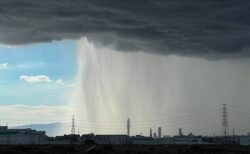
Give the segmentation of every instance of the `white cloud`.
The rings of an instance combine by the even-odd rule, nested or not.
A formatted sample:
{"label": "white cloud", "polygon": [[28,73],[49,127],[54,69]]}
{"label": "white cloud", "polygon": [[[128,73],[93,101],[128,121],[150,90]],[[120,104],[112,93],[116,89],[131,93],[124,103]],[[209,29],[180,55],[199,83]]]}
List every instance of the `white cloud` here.
{"label": "white cloud", "polygon": [[63,79],[60,79],[55,81],[56,83],[64,85],[65,83]]}
{"label": "white cloud", "polygon": [[20,80],[21,80],[31,83],[46,82],[51,82],[51,80],[49,76],[44,75],[32,76],[22,75],[21,77],[20,75]]}
{"label": "white cloud", "polygon": [[43,67],[47,64],[43,63],[38,63],[40,62],[36,63],[25,63],[17,65],[17,68],[20,69],[33,69]]}
{"label": "white cloud", "polygon": [[8,63],[3,63],[1,64],[0,65],[0,71],[2,69],[6,69],[8,67]]}
{"label": "white cloud", "polygon": [[71,88],[75,86],[75,84],[73,83],[66,83],[63,79],[59,79],[55,81],[57,83],[65,86]]}
{"label": "white cloud", "polygon": [[20,80],[25,81],[31,83],[47,82],[55,83],[60,85],[65,86],[69,88],[71,88],[75,86],[75,83],[67,83],[62,79],[54,80],[54,81],[50,79],[50,77],[45,75],[33,76],[22,75],[21,77],[20,75]]}

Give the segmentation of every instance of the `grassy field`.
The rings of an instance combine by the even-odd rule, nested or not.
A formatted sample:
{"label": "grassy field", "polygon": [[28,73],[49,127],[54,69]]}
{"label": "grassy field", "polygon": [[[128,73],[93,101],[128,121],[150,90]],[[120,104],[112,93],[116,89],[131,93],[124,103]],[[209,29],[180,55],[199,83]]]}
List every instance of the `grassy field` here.
{"label": "grassy field", "polygon": [[200,154],[246,154],[250,153],[250,146],[236,146],[224,145],[226,146],[220,145],[216,146],[208,145],[207,146],[203,145],[198,146],[198,145],[189,146],[187,145],[169,145],[165,146],[159,145],[143,145],[104,145],[15,145],[17,146],[11,145],[0,145],[0,154],[80,154],[84,153],[103,154],[193,154],[191,153]]}

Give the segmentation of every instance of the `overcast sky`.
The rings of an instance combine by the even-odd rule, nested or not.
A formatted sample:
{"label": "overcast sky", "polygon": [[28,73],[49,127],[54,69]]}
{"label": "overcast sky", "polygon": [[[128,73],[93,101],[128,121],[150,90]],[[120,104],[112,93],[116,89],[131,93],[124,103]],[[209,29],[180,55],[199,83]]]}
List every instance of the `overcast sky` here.
{"label": "overcast sky", "polygon": [[[239,133],[246,133],[250,126],[246,124],[249,117],[250,72],[249,68],[250,42],[250,0],[211,0],[207,1],[195,0],[108,0],[102,1],[95,0],[0,0],[0,104],[9,110],[19,108],[23,110],[20,114],[20,119],[27,119],[27,115],[23,113],[28,109],[42,105],[48,114],[53,114],[60,122],[61,114],[67,115],[76,109],[74,114],[78,115],[79,123],[85,119],[111,123],[115,121],[124,122],[128,116],[137,121],[148,121],[148,126],[136,123],[134,133],[147,133],[150,126],[155,128],[159,125],[170,125],[171,129],[167,127],[163,128],[165,134],[174,134],[178,127],[182,127],[189,131],[206,134],[221,134],[220,113],[222,104],[226,103],[232,111],[230,127],[238,127]],[[93,131],[100,133],[106,133],[111,132],[122,133],[126,129],[123,125],[116,131],[89,124],[88,130],[82,127],[82,132]],[[168,118],[182,121],[179,117],[188,117],[192,120],[183,125],[164,121]],[[2,123],[7,119],[16,124],[18,120],[1,111]],[[35,122],[39,118],[39,111],[29,114]],[[206,129],[210,124],[205,120],[212,120],[214,130]],[[194,112],[207,118],[192,116]],[[159,118],[164,120],[159,123],[153,123]],[[198,125],[193,125],[193,121],[198,120]],[[53,112],[51,108],[57,108],[60,110]],[[26,120],[25,124],[31,122],[32,120]],[[118,123],[112,123],[118,127]]]}

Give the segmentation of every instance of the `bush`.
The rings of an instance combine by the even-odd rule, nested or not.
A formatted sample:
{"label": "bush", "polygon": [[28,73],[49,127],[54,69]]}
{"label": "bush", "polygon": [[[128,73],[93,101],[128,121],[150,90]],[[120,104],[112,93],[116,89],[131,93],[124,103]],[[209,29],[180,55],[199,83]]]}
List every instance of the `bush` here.
{"label": "bush", "polygon": [[89,139],[85,141],[85,144],[88,145],[95,145],[96,144],[93,140],[89,140]]}

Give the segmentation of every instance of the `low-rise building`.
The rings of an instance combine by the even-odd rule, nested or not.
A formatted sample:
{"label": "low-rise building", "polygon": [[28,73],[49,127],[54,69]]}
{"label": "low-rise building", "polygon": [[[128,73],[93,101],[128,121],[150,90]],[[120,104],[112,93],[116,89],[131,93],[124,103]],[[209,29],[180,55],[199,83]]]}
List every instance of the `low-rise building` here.
{"label": "low-rise building", "polygon": [[45,143],[46,137],[47,139],[46,132],[44,131],[38,131],[27,128],[28,129],[8,129],[8,127],[6,126],[0,126],[0,144],[8,144],[12,145],[25,144],[41,144]]}
{"label": "low-rise building", "polygon": [[81,136],[82,142],[84,142],[88,140],[91,140],[98,144],[131,144],[131,140],[129,136],[125,135],[102,135],[86,134],[88,135],[83,135]]}

